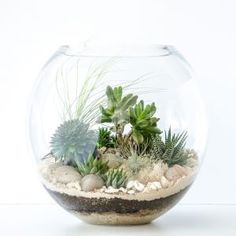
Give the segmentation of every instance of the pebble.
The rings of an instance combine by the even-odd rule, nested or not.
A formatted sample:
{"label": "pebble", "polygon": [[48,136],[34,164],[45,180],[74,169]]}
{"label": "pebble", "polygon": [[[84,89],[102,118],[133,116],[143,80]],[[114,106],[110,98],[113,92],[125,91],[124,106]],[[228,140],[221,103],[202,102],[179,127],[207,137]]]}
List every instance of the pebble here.
{"label": "pebble", "polygon": [[81,179],[82,178],[78,171],[74,170],[76,169],[70,166],[65,166],[65,165],[63,166],[57,166],[53,171],[54,180],[57,182],[61,183],[66,184],[74,182],[79,182]]}
{"label": "pebble", "polygon": [[198,165],[198,160],[193,157],[189,158],[187,161],[187,165],[186,163],[187,166],[192,168]]}
{"label": "pebble", "polygon": [[118,189],[120,190],[118,191],[124,192],[122,193],[127,193],[128,190],[126,188],[122,187]]}
{"label": "pebble", "polygon": [[135,181],[134,186],[135,190],[140,191],[138,192],[142,192],[144,189],[144,185],[141,183],[137,181]]}
{"label": "pebble", "polygon": [[111,186],[110,186],[104,191],[107,193],[115,193],[119,192],[119,189],[114,188]]}
{"label": "pebble", "polygon": [[136,181],[128,181],[127,185],[126,186],[127,189],[132,189],[134,185],[134,182]]}
{"label": "pebble", "polygon": [[136,180],[132,181],[130,181],[128,182],[126,187],[127,189],[136,191],[141,192],[144,190],[144,185],[138,181]]}
{"label": "pebble", "polygon": [[81,181],[81,188],[82,190],[87,192],[92,191],[96,190],[94,189],[99,189],[103,187],[104,186],[104,182],[102,178],[100,176],[92,174],[91,174],[84,176]]}
{"label": "pebble", "polygon": [[168,165],[160,161],[158,163],[154,165],[153,170],[154,170],[158,180],[163,176],[168,169]]}
{"label": "pebble", "polygon": [[106,154],[102,154],[102,158],[104,161],[108,161],[108,164],[109,168],[118,168],[121,164],[122,162],[120,156],[116,155],[118,154],[107,153]]}
{"label": "pebble", "polygon": [[179,165],[174,165],[174,166],[169,168],[166,172],[165,177],[170,181],[175,181],[183,176],[187,175],[187,172],[185,168]]}
{"label": "pebble", "polygon": [[163,176],[161,178],[161,186],[164,188],[168,188],[169,186],[169,182],[167,178]]}
{"label": "pebble", "polygon": [[135,194],[135,191],[134,190],[130,190],[126,193],[131,194]]}

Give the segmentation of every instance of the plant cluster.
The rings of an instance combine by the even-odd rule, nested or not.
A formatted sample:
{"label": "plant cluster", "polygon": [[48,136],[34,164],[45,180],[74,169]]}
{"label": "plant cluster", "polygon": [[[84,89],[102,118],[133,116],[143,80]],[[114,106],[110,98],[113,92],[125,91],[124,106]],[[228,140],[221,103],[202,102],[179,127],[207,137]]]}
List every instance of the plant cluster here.
{"label": "plant cluster", "polygon": [[[170,129],[164,132],[164,137],[161,136],[162,132],[157,126],[159,119],[155,116],[157,109],[155,103],[145,105],[143,100],[138,101],[138,96],[131,93],[125,95],[121,86],[113,88],[109,85],[106,90],[107,106],[100,105],[100,123],[107,123],[108,128],[100,127],[97,132],[90,129],[89,123],[83,121],[83,119],[71,119],[62,123],[56,130],[51,139],[51,153],[57,160],[61,161],[66,165],[70,165],[78,169],[82,176],[93,174],[97,175],[103,178],[106,186],[111,186],[115,188],[125,187],[128,177],[127,173],[122,169],[109,169],[108,162],[102,159],[102,155],[107,151],[115,158],[118,151],[133,175],[136,174],[154,161],[162,161],[170,166],[177,164],[182,165],[186,164],[188,156],[185,151],[185,147],[187,136],[186,132],[175,134]],[[97,149],[105,150],[101,156],[98,155]]]}
{"label": "plant cluster", "polygon": [[[141,144],[149,139],[152,135],[156,134],[160,134],[161,132],[157,127],[157,123],[159,120],[159,118],[153,117],[156,111],[156,107],[154,103],[145,106],[142,100],[137,104],[138,95],[137,97],[132,94],[130,94],[123,96],[123,91],[122,87],[115,87],[114,89],[108,85],[106,92],[107,100],[107,109],[100,105],[100,109],[102,114],[101,119],[101,123],[112,123],[112,130],[115,132],[119,142],[121,143],[130,138],[134,140],[137,144]],[[125,139],[124,134],[123,136],[125,125],[131,124],[131,129],[129,133]]]}

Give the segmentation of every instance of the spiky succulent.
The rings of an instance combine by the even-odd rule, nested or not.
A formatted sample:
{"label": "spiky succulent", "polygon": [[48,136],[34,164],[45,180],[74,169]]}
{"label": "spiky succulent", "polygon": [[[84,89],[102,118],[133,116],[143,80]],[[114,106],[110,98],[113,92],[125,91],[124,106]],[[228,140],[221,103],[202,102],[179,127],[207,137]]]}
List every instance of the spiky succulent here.
{"label": "spiky succulent", "polygon": [[110,123],[114,123],[114,127],[113,127],[115,132],[120,135],[123,133],[124,127],[129,121],[128,109],[136,103],[138,97],[137,96],[133,96],[133,94],[129,94],[125,96],[123,96],[123,90],[121,86],[113,88],[109,85],[106,90],[106,95],[108,100],[107,105],[107,109],[102,106],[100,108],[102,114],[101,119],[101,123],[105,123],[106,122]]}
{"label": "spiky succulent", "polygon": [[186,164],[188,157],[185,152],[185,148],[187,136],[187,132],[183,132],[178,134],[172,134],[171,128],[167,131],[169,132],[165,131],[164,140],[163,142],[160,136],[161,135],[157,135],[152,138],[152,148],[151,152],[154,158],[159,159],[168,164],[168,166],[172,166],[176,164],[182,165]]}
{"label": "spiky succulent", "polygon": [[97,136],[95,132],[89,129],[89,125],[77,119],[73,119],[75,120],[70,120],[66,121],[57,128],[54,134],[51,139],[50,146],[51,144],[51,152],[57,160],[61,160],[64,164],[73,166],[75,167],[81,163],[84,163],[90,154],[94,152],[96,145]]}
{"label": "spiky succulent", "polygon": [[109,168],[108,166],[108,162],[104,162],[103,160],[95,158],[93,155],[90,155],[89,157],[84,164],[82,164],[78,165],[78,169],[81,175],[84,176],[90,174],[95,174],[99,175],[103,177],[103,175],[107,172]]}
{"label": "spiky succulent", "polygon": [[127,180],[128,179],[127,175],[123,169],[112,169],[107,172],[105,177],[106,181],[105,183],[107,187],[112,186],[113,188],[117,188],[124,187],[126,186]]}
{"label": "spiky succulent", "polygon": [[112,134],[110,130],[106,128],[99,128],[97,144],[98,148],[104,147],[109,148],[114,148],[116,145],[116,137],[113,135]]}
{"label": "spiky succulent", "polygon": [[159,120],[159,118],[154,117],[154,115],[156,111],[156,107],[154,103],[145,106],[143,100],[140,101],[140,102],[133,107],[129,107],[129,112],[130,122],[132,126],[132,137],[135,141],[136,143],[140,144],[144,142],[146,140],[150,139],[152,135],[160,134],[161,133],[160,129],[157,128],[157,123]]}

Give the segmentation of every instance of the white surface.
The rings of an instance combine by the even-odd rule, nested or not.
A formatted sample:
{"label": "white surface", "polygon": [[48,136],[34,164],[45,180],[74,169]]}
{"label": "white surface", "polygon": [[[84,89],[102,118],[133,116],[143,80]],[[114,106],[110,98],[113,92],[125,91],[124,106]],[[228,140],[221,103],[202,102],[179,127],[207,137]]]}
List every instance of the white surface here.
{"label": "white surface", "polygon": [[27,103],[32,85],[41,67],[59,45],[86,39],[105,41],[119,41],[173,44],[179,49],[192,65],[198,76],[199,84],[208,108],[210,129],[209,146],[204,165],[197,181],[183,202],[188,203],[236,203],[236,186],[234,182],[236,175],[235,141],[236,123],[236,72],[235,68],[236,40],[235,24],[236,20],[236,1],[232,0],[137,0],[121,0],[117,1],[105,0],[49,0],[32,1],[28,0],[9,0],[0,2],[0,142],[1,150],[0,183],[1,188],[0,203],[46,203],[52,201],[42,189],[35,174],[35,170],[31,163],[31,157],[27,149],[25,130],[25,123]]}
{"label": "white surface", "polygon": [[142,226],[97,226],[85,224],[65,212],[57,206],[49,205],[24,205],[18,206],[11,205],[7,206],[0,206],[0,235],[9,236],[76,236],[74,235],[87,236],[93,235],[100,236],[116,236],[120,235],[124,236],[128,235],[133,236],[145,235],[152,236],[181,236],[185,235],[198,236],[236,236],[236,226],[235,222],[236,216],[236,206],[226,206],[222,205],[214,206],[193,205],[185,206],[182,205],[175,208],[167,214],[151,224]]}

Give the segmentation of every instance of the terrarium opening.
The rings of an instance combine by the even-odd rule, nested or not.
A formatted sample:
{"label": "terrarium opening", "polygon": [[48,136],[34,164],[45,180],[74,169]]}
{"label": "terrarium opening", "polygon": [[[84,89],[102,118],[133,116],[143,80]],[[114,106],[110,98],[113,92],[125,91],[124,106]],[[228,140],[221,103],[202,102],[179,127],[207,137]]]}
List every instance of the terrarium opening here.
{"label": "terrarium opening", "polygon": [[86,46],[86,44],[82,44],[84,45],[65,45],[60,47],[59,50],[60,51],[69,56],[90,57],[161,57],[170,55],[172,53],[176,53],[176,51],[174,47],[170,45],[159,45],[155,44],[147,45],[126,45],[122,44],[110,45],[109,44],[103,45]]}

